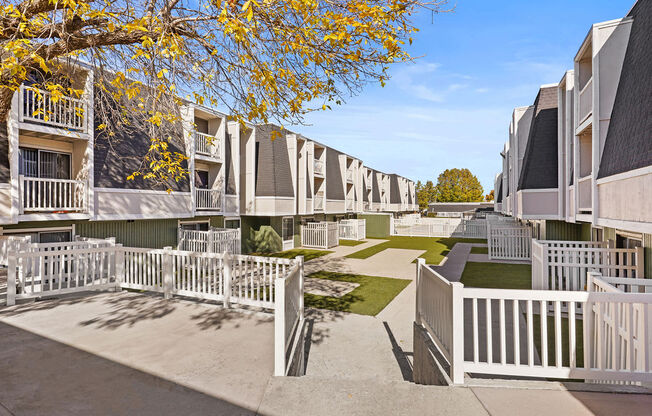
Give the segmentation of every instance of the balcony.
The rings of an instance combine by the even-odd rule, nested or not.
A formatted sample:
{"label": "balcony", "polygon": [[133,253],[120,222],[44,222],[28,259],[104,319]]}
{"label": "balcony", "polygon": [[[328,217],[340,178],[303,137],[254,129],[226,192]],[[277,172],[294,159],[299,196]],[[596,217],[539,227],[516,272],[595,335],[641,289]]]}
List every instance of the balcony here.
{"label": "balcony", "polygon": [[592,89],[593,82],[591,78],[585,85],[582,89],[579,94],[579,119],[578,125],[580,124],[592,114],[593,98],[593,87]]}
{"label": "balcony", "polygon": [[314,159],[314,174],[320,176],[324,176],[325,169],[324,162],[320,160],[316,159],[315,161]]}
{"label": "balcony", "polygon": [[215,189],[196,189],[196,198],[195,205],[196,209],[218,211],[222,211],[222,205],[223,195],[221,190]]}
{"label": "balcony", "polygon": [[578,179],[578,211],[591,212],[592,210],[592,175]]}
{"label": "balcony", "polygon": [[86,132],[86,128],[87,122],[86,117],[88,105],[87,100],[63,96],[55,99],[50,92],[32,87],[21,85],[19,93],[19,121],[32,123],[79,132]]}
{"label": "balcony", "polygon": [[317,211],[324,211],[324,202],[325,204],[324,195],[324,191],[320,191],[316,193],[314,201],[314,210]]}
{"label": "balcony", "polygon": [[21,213],[28,212],[43,212],[58,213],[81,212],[86,211],[87,193],[87,189],[86,182],[77,180],[28,177],[20,175],[20,181]]}
{"label": "balcony", "polygon": [[195,138],[196,153],[218,159],[221,159],[221,143],[220,139],[214,136],[205,133],[195,132]]}
{"label": "balcony", "polygon": [[346,173],[346,181],[349,183],[353,183],[353,171],[351,170],[347,170]]}

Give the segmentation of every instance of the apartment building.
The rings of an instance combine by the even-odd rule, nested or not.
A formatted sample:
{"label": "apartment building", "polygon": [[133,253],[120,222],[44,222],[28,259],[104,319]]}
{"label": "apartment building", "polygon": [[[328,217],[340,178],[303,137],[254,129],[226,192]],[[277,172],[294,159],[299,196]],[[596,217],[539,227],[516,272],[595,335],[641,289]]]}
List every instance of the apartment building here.
{"label": "apartment building", "polygon": [[[30,234],[35,242],[69,241],[74,235],[103,238],[115,236],[117,241],[130,246],[153,247],[176,246],[178,228],[205,230],[212,227],[243,228],[243,243],[252,251],[260,249],[256,241],[280,241],[280,250],[300,245],[299,228],[301,223],[352,217],[372,208],[364,205],[371,200],[373,176],[359,159],[293,132],[271,125],[241,124],[230,120],[227,115],[213,109],[187,102],[179,109],[183,121],[172,127],[170,150],[187,156],[182,166],[188,173],[184,178],[155,181],[137,176],[131,181],[126,177],[141,167],[151,143],[146,125],[134,117],[109,136],[101,127],[102,100],[94,81],[95,71],[91,68],[79,65],[66,69],[73,75],[74,87],[85,91],[80,98],[65,97],[55,103],[46,91],[34,91],[28,83],[16,92],[8,122],[0,126],[0,234]],[[388,212],[412,211],[417,209],[404,200],[416,201],[416,195],[396,195],[401,203],[390,206],[389,174],[383,176],[383,203],[376,209]],[[400,193],[415,189],[412,182],[395,174]]]}
{"label": "apartment building", "polygon": [[[536,236],[547,239],[573,239],[608,241],[616,247],[646,246],[646,274],[652,276],[652,184],[652,66],[649,35],[652,31],[652,1],[638,1],[624,18],[593,24],[573,60],[573,68],[563,74],[558,84],[542,86],[532,106],[514,110],[523,113],[519,123],[528,132],[526,141],[516,140],[521,126],[511,123],[509,139],[502,154],[503,170],[498,177],[502,183],[496,202],[502,212],[533,224]],[[522,162],[516,156],[520,151],[525,147]],[[515,192],[513,186],[515,176],[518,180]]]}

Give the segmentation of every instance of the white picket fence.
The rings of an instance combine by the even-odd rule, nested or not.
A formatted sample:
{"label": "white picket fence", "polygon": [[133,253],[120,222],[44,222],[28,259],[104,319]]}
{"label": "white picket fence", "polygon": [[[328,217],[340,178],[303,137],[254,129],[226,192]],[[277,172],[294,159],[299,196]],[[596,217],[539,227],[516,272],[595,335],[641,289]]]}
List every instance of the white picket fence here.
{"label": "white picket fence", "polygon": [[392,235],[403,236],[441,237],[450,238],[448,237],[462,238],[486,238],[486,222],[482,219],[476,220],[472,219],[452,218],[431,218],[425,217],[423,218],[407,217],[395,219],[391,218],[390,228]]}
{"label": "white picket fence", "polygon": [[644,276],[644,252],[642,247],[631,249],[624,249],[608,248],[601,242],[563,241],[532,240],[532,285],[533,289],[574,291],[585,290],[587,283],[587,272],[596,271],[606,276],[625,278],[640,278]]}
{"label": "white picket fence", "polygon": [[26,250],[28,245],[32,244],[30,236],[22,236],[0,235],[0,266],[8,266],[8,253],[11,251],[17,252]]}
{"label": "white picket fence", "polygon": [[339,234],[339,239],[356,240],[364,240],[366,237],[366,219],[349,219],[347,220],[340,220],[338,224]]}
{"label": "white picket fence", "polygon": [[337,246],[339,243],[339,233],[338,224],[335,222],[321,222],[317,223],[308,223],[301,226],[301,241],[303,247],[311,248],[328,249]]}
{"label": "white picket fence", "polygon": [[[652,382],[650,351],[652,347],[652,293],[627,293],[610,285],[611,278],[603,279],[599,273],[589,273],[588,291],[518,290],[469,288],[460,283],[450,282],[426,266],[424,260],[419,260],[417,270],[416,323],[423,327],[450,365],[450,376],[454,384],[463,384],[465,372],[471,373],[523,377],[582,379],[593,381],[627,383]],[[562,315],[562,305],[568,305],[567,314]],[[583,325],[581,335],[577,335],[579,325]]]}
{"label": "white picket fence", "polygon": [[234,254],[241,254],[241,234],[240,229],[234,229],[212,228],[208,231],[186,230],[178,228],[178,250],[187,251],[217,253],[228,252]]}
{"label": "white picket fence", "polygon": [[529,260],[531,256],[531,228],[525,225],[509,224],[502,222],[487,222],[486,227],[489,259],[512,260]]}
{"label": "white picket fence", "polygon": [[78,248],[70,246],[64,249],[10,252],[7,285],[7,306],[15,305],[16,300],[53,296],[75,292],[128,288],[163,293],[166,299],[176,295],[197,299],[220,301],[227,307],[236,304],[275,310],[275,376],[303,374],[304,322],[303,296],[304,284],[303,257],[295,259],[234,255],[227,253],[203,253],[164,249],[129,248],[116,244],[111,246]]}

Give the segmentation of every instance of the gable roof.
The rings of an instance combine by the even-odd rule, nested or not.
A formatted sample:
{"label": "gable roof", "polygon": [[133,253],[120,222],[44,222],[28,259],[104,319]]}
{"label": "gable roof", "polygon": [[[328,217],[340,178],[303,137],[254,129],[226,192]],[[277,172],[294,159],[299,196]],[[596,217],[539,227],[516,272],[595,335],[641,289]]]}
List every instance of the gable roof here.
{"label": "gable roof", "polygon": [[602,178],[616,174],[652,165],[652,1],[638,1],[628,15],[633,18],[629,39],[614,103],[597,178]]}
{"label": "gable roof", "polygon": [[558,187],[558,140],[557,123],[558,91],[556,86],[541,87],[534,103],[533,119],[530,128],[527,145],[517,189],[541,189]]}

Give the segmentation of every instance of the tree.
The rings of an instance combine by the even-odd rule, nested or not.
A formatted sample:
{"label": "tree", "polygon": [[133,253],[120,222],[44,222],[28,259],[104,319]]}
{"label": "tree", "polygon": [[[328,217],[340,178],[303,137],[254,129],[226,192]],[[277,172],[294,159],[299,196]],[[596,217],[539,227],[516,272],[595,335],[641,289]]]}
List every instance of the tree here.
{"label": "tree", "polygon": [[147,165],[152,173],[164,177],[171,171],[176,175],[184,154],[169,151],[168,145],[176,136],[167,133],[180,121],[179,106],[181,98],[215,107],[225,107],[235,120],[257,123],[300,123],[307,112],[328,109],[370,82],[385,84],[389,65],[412,60],[404,47],[416,30],[411,18],[421,7],[439,13],[446,1],[412,0],[380,0],[369,2],[346,0],[69,0],[0,0],[0,42],[2,46],[0,69],[0,120],[6,120],[14,91],[34,73],[42,74],[31,81],[31,88],[50,91],[54,102],[64,95],[80,96],[83,92],[70,83],[70,69],[83,60],[99,70],[95,86],[108,97],[102,115],[107,118],[99,125],[109,136],[116,127],[114,121],[137,116],[154,126],[150,131],[152,144]]}
{"label": "tree", "polygon": [[488,193],[485,197],[485,200],[488,202],[494,201],[495,196],[494,195],[494,190],[492,189],[489,194]]}
{"label": "tree", "polygon": [[484,195],[484,191],[478,179],[467,169],[448,169],[439,175],[436,190],[436,200],[439,202],[482,202]]}
{"label": "tree", "polygon": [[427,181],[424,186],[419,180],[416,186],[416,191],[417,199],[419,206],[420,210],[428,209],[428,204],[436,201],[436,196],[435,187],[432,181]]}

